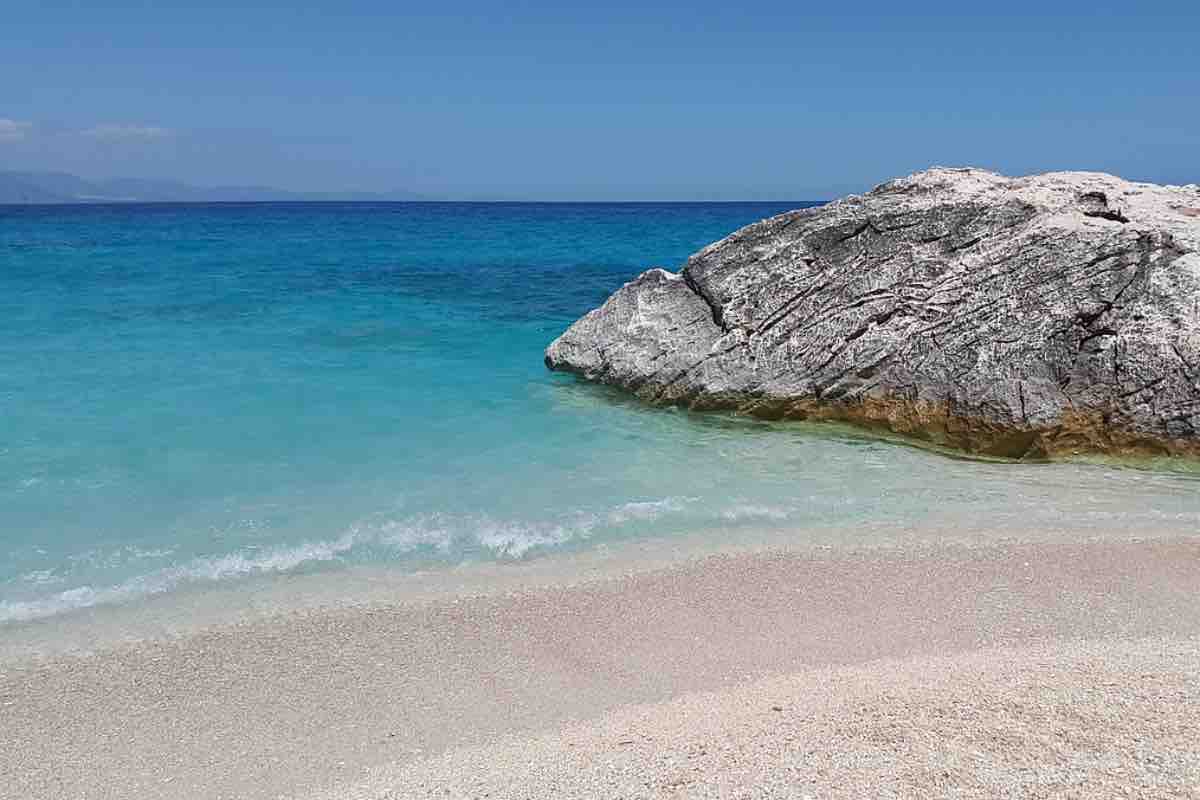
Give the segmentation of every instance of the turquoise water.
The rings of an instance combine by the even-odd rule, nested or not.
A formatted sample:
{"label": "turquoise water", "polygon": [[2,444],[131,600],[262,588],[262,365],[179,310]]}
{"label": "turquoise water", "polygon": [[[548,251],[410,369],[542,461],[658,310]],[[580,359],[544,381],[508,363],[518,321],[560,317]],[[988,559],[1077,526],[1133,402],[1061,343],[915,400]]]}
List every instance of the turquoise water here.
{"label": "turquoise water", "polygon": [[956,532],[979,527],[1016,533],[1039,525],[1085,535],[1099,529],[1195,531],[1200,520],[1199,484],[1186,476],[1072,465],[1034,466],[966,462],[822,426],[768,424],[724,416],[649,409],[544,369],[541,351],[568,323],[648,266],[676,267],[707,242],[796,204],[270,204],[258,205],[0,208],[0,624],[37,619],[99,604],[127,603],[187,587],[364,564],[427,569],[476,561],[523,559],[641,537],[669,537],[705,529],[733,541],[768,530],[802,539],[816,530],[870,531],[878,523]]}

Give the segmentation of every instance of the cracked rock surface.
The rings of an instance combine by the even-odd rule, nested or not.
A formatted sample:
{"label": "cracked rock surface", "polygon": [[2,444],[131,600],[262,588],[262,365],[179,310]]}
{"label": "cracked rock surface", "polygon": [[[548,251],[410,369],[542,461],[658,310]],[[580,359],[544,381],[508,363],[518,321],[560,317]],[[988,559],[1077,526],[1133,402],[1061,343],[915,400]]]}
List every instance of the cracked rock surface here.
{"label": "cracked rock surface", "polygon": [[1013,179],[978,169],[934,168],[819,207],[786,213],[748,226],[694,254],[678,274],[651,268],[563,332],[546,350],[546,366],[634,392],[645,401],[705,409],[727,409],[769,418],[834,419],[875,427],[974,453],[1008,457],[1051,457],[1080,453],[1200,455],[1200,186],[1172,187],[1130,182],[1102,173],[1064,172]]}

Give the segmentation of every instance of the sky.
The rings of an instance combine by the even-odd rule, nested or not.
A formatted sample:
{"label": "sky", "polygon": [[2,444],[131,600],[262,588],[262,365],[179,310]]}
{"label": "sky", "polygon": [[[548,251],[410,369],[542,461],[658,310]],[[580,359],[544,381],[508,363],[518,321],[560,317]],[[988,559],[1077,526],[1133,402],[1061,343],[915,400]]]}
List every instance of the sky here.
{"label": "sky", "polygon": [[8,0],[0,29],[0,169],[57,170],[88,177],[170,178],[203,185],[252,184],[307,191],[412,191],[438,198],[576,200],[790,200],[831,198],[933,165],[975,165],[1015,175],[1059,169],[1103,170],[1138,180],[1174,183],[1200,182],[1200,2],[871,2],[719,2],[463,0],[447,3],[370,0],[199,3]]}

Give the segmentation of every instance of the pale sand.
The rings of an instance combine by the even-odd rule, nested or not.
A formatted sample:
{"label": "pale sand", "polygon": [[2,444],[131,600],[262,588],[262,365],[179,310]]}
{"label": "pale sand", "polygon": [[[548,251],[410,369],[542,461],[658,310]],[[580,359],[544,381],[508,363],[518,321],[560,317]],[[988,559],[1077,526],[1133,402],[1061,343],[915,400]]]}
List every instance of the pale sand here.
{"label": "pale sand", "polygon": [[326,798],[752,798],[1096,798],[1101,797],[1200,798],[1200,642],[1165,639],[1108,642],[1059,642],[951,656],[878,661],[862,666],[815,669],[715,693],[696,693],[662,704],[623,708],[595,723],[571,725],[552,734],[457,750],[399,767],[379,769],[358,787],[342,787]]}
{"label": "pale sand", "polygon": [[0,798],[114,798],[471,796],[514,797],[944,797],[1122,797],[1200,796],[1196,741],[1200,740],[1200,539],[718,556],[651,573],[526,592],[361,608],[314,610],[80,655],[0,665]]}

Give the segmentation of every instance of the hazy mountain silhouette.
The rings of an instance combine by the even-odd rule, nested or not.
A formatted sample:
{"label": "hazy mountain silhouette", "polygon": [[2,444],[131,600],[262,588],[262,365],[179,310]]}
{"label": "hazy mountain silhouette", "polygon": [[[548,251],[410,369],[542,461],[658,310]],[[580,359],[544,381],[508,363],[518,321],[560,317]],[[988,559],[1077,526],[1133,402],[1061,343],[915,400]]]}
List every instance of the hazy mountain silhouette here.
{"label": "hazy mountain silhouette", "polygon": [[430,199],[414,193],[400,191],[377,193],[355,192],[295,192],[260,186],[237,186],[199,187],[176,181],[124,178],[88,180],[67,173],[0,171],[0,203],[11,204],[150,202],[224,202],[291,201],[403,201]]}

